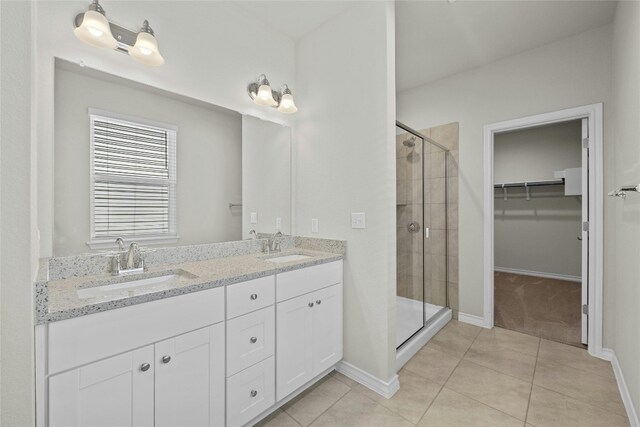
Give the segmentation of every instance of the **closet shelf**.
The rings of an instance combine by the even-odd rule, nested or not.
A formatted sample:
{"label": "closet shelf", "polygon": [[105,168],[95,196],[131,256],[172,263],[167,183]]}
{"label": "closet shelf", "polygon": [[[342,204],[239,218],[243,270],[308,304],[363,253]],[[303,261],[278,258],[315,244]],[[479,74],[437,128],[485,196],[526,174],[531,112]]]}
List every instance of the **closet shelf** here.
{"label": "closet shelf", "polygon": [[564,179],[553,179],[551,180],[525,181],[519,182],[497,183],[494,184],[494,188],[500,188],[521,187],[546,186],[551,185],[564,185],[565,183]]}

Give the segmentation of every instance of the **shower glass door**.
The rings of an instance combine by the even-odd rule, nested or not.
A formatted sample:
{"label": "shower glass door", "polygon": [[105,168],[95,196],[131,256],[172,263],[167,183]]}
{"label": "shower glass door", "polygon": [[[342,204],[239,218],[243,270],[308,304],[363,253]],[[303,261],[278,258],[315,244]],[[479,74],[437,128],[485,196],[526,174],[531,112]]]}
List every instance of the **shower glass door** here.
{"label": "shower glass door", "polygon": [[425,159],[424,142],[421,137],[396,126],[396,195],[397,241],[397,324],[396,347],[399,347],[424,327],[425,322],[424,249],[424,177],[427,172],[427,165]]}

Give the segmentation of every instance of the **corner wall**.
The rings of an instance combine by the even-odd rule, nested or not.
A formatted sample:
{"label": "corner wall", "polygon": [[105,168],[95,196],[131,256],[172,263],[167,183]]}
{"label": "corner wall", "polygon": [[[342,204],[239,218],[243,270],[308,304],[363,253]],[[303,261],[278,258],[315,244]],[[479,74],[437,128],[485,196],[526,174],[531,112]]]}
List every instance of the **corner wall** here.
{"label": "corner wall", "polygon": [[[613,236],[604,236],[613,241],[613,252],[612,273],[615,285],[615,344],[614,349],[623,373],[636,413],[640,415],[640,313],[638,309],[640,305],[640,267],[638,260],[640,253],[640,195],[631,193],[625,200],[617,198],[605,198],[605,205],[615,212],[607,220],[608,230]],[[606,190],[640,181],[640,2],[618,2],[614,24],[613,49],[613,90],[615,114],[613,143],[614,147],[613,180]]]}
{"label": "corner wall", "polygon": [[[483,317],[484,240],[483,235],[484,209],[483,126],[500,121],[578,106],[604,102],[604,117],[605,171],[610,167],[611,146],[611,43],[612,25],[607,25],[569,38],[512,56],[475,69],[445,78],[398,94],[397,119],[415,129],[458,121],[460,126],[459,216],[460,312]],[[613,340],[613,287],[605,285],[604,346],[611,347]],[[611,256],[605,241],[605,283],[612,282]],[[611,179],[605,175],[605,189],[613,186]],[[611,233],[605,222],[605,235]],[[605,217],[611,213],[605,206]]]}
{"label": "corner wall", "polygon": [[32,259],[32,182],[32,63],[31,2],[4,2],[0,3],[0,86],[1,90],[0,103],[0,301],[0,426],[29,426],[35,423],[34,390],[34,348],[32,274],[33,270]]}
{"label": "corner wall", "polygon": [[[395,201],[395,52],[394,6],[392,2],[356,2],[352,7],[303,38],[296,45],[297,84],[296,101],[299,107],[294,142],[294,167],[295,233],[299,235],[347,240],[344,280],[344,360],[386,382],[395,376],[395,287],[396,280]],[[366,212],[366,229],[351,229],[351,212]],[[319,219],[319,234],[311,233],[311,218]]]}

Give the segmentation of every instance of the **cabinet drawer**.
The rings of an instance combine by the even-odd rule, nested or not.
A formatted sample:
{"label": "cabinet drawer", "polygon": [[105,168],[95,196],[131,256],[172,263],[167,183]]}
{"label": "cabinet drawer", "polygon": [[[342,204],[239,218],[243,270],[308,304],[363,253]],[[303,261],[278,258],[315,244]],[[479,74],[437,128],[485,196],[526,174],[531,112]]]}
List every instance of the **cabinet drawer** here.
{"label": "cabinet drawer", "polygon": [[273,304],[275,299],[275,276],[269,276],[227,286],[227,320],[265,307]]}
{"label": "cabinet drawer", "polygon": [[50,374],[69,369],[117,354],[220,322],[224,320],[224,288],[220,287],[112,310],[57,322],[49,323],[48,340],[48,365]]}
{"label": "cabinet drawer", "polygon": [[329,286],[342,283],[343,279],[343,263],[342,260],[328,263],[283,273],[277,275],[277,302],[282,301]]}
{"label": "cabinet drawer", "polygon": [[275,310],[273,305],[255,312],[241,316],[231,320],[227,324],[227,376],[231,376],[274,354],[275,342]]}
{"label": "cabinet drawer", "polygon": [[240,426],[245,424],[271,406],[275,403],[275,376],[274,357],[271,357],[245,370],[238,373],[227,380],[227,424],[229,427]]}

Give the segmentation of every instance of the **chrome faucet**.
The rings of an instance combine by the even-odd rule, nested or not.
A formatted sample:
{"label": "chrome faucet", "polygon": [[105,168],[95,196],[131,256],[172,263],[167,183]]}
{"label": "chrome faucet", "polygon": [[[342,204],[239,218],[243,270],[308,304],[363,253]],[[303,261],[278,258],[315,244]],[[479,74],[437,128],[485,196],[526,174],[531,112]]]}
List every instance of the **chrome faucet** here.
{"label": "chrome faucet", "polygon": [[122,256],[124,253],[124,240],[120,237],[115,240],[119,247],[119,251],[116,255],[114,261],[115,265],[113,271],[115,275],[121,275],[135,273],[140,273],[145,271],[144,260],[136,242],[132,242],[126,255],[126,267],[122,269]]}
{"label": "chrome faucet", "polygon": [[255,229],[251,229],[249,232],[250,237],[252,234],[253,236],[253,238],[256,239],[258,238],[257,234]]}
{"label": "chrome faucet", "polygon": [[281,251],[280,244],[283,237],[283,233],[281,231],[277,231],[269,241],[269,246],[270,252],[279,252]]}

